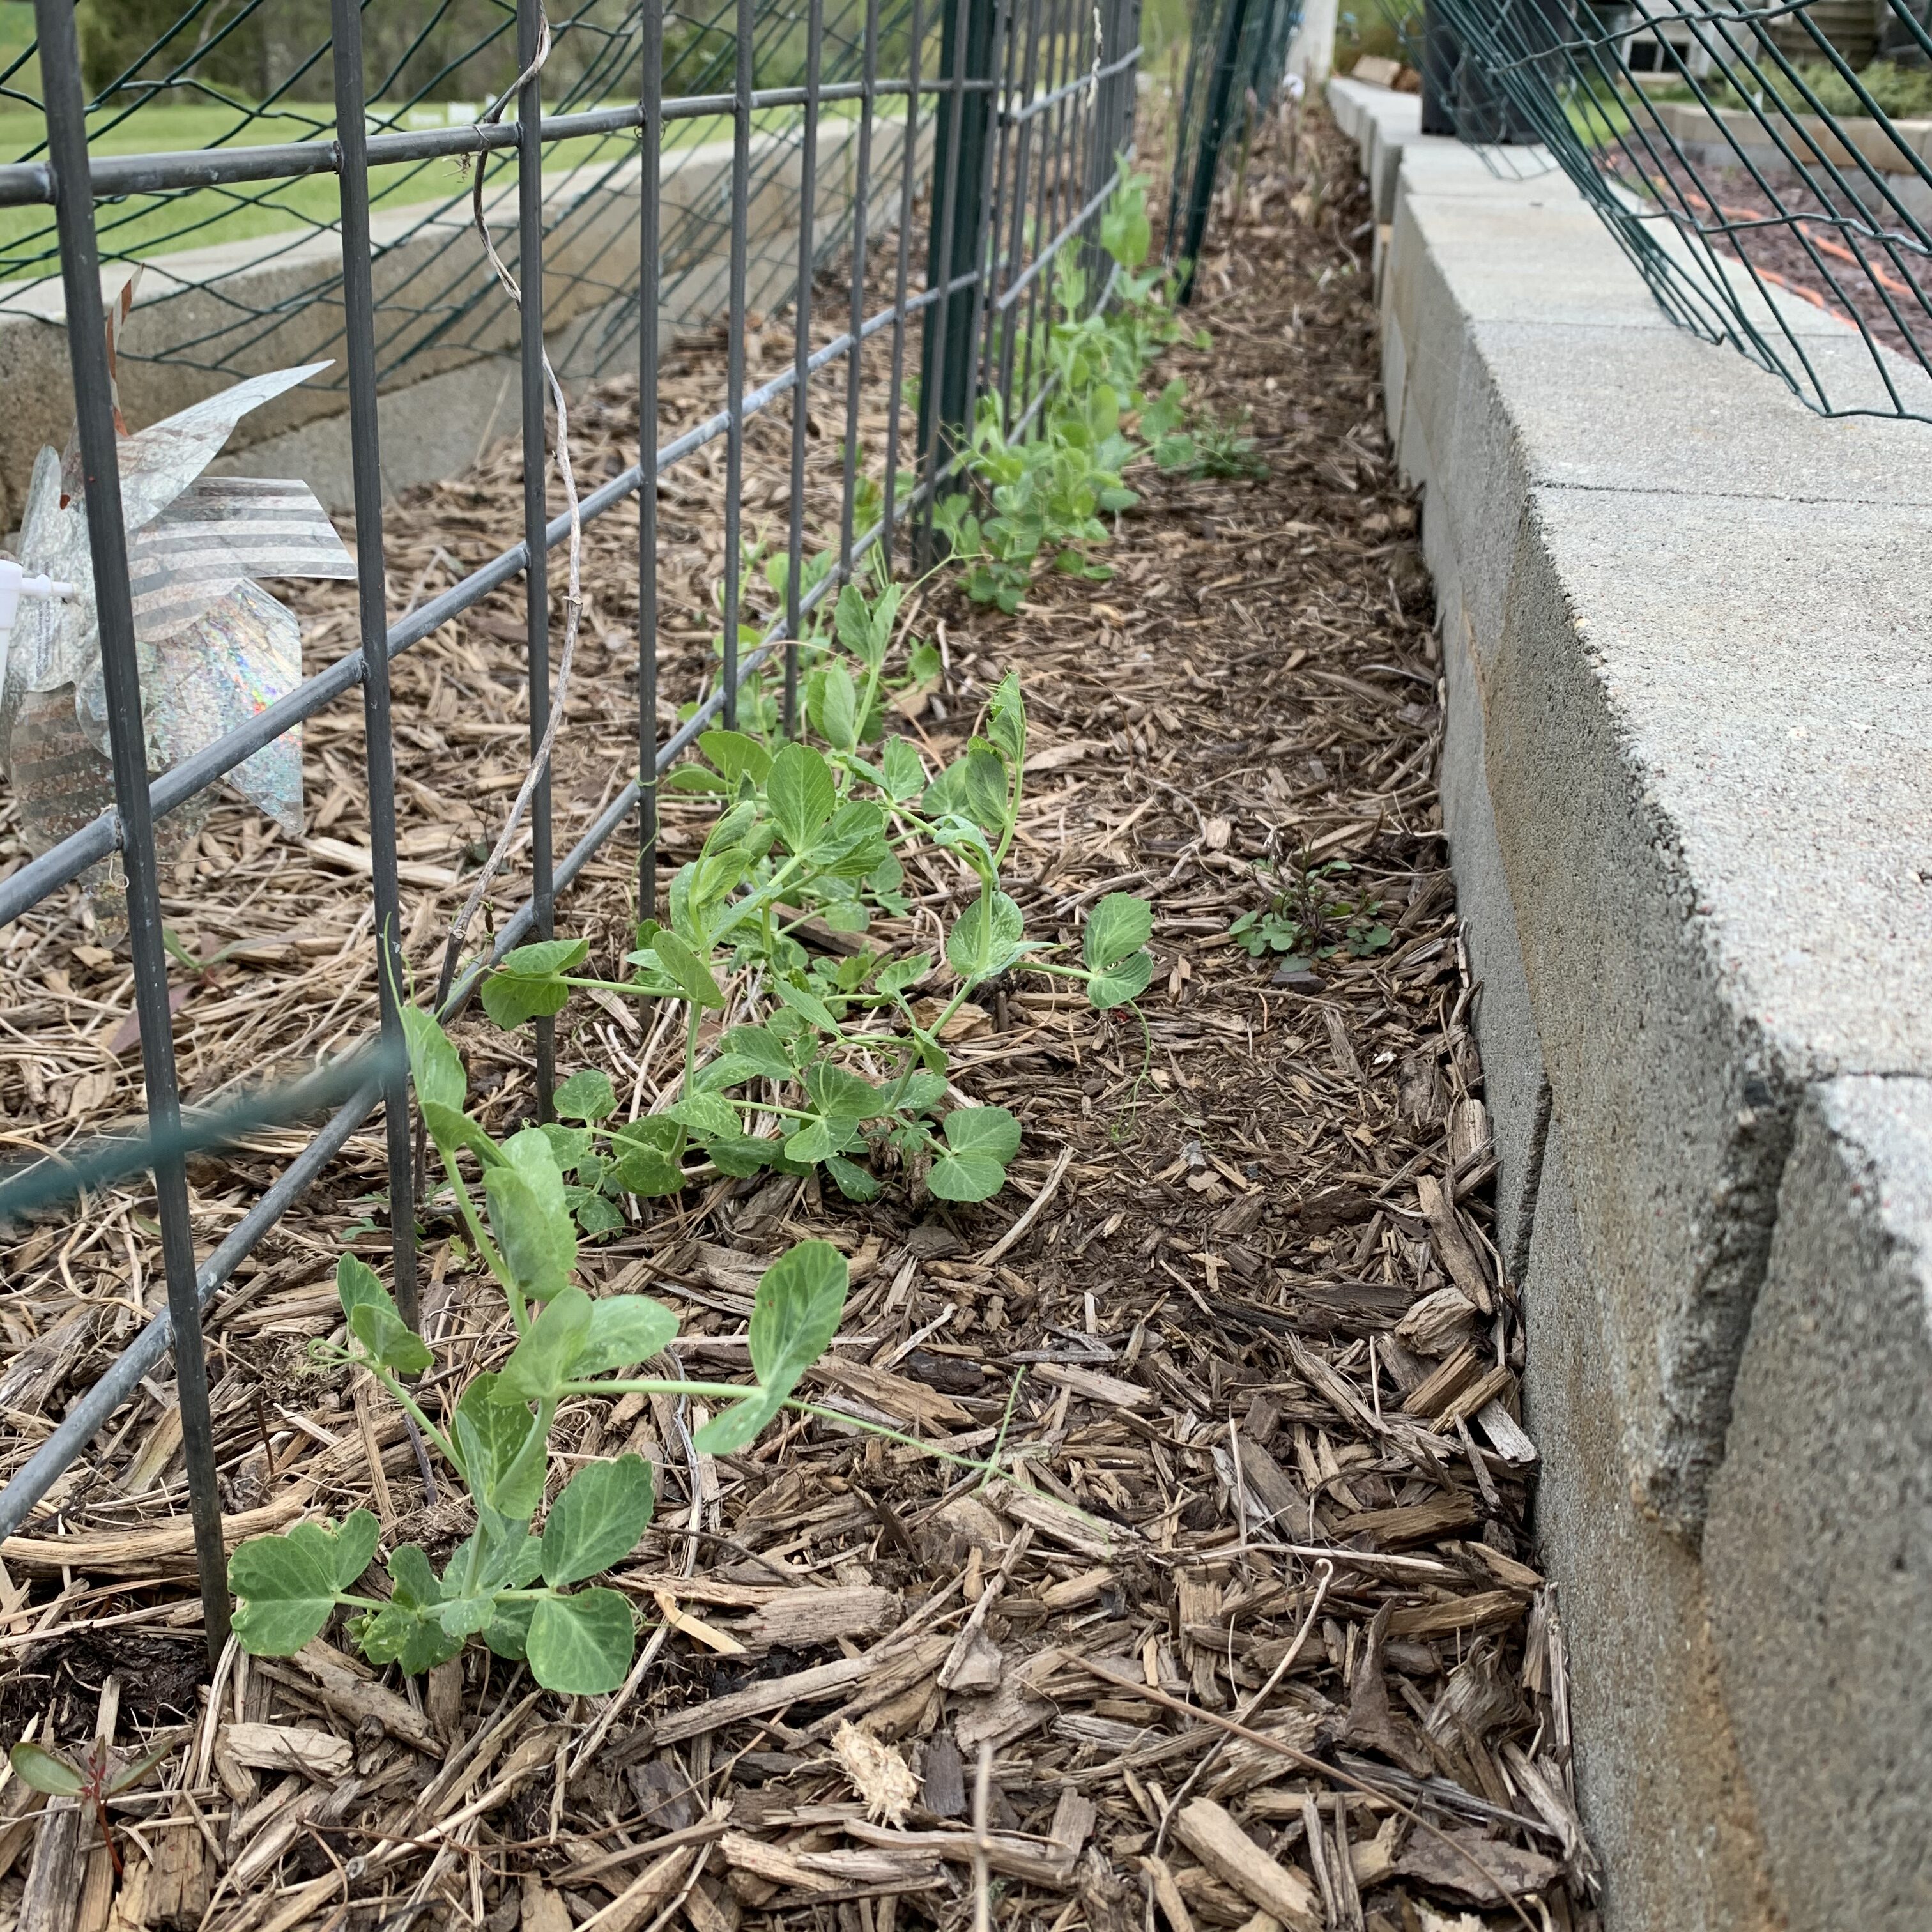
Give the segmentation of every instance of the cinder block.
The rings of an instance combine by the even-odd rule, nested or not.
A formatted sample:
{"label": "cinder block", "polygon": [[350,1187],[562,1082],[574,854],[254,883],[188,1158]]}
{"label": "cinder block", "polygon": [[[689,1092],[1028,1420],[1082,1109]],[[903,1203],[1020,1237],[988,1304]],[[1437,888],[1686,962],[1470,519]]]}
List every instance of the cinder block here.
{"label": "cinder block", "polygon": [[1456,884],[1462,937],[1480,991],[1473,1005],[1474,1024],[1485,1073],[1485,1095],[1497,1156],[1496,1240],[1511,1280],[1521,1279],[1550,1108],[1541,1049],[1517,941],[1516,912],[1496,832],[1485,771],[1482,699],[1460,584],[1438,566],[1436,574],[1442,621],[1446,710],[1440,784],[1444,822]]}
{"label": "cinder block", "polygon": [[1584,1244],[1608,1295],[1604,1332],[1634,1478],[1648,1508],[1694,1535],[1723,1445],[1732,1381],[1769,1242],[1778,1184],[1802,1088],[1840,1070],[1932,1071],[1932,1004],[1923,995],[1932,924],[1924,828],[1932,802],[1932,698],[1922,674],[1923,596],[1896,563],[1932,543],[1932,508],[1541,488],[1532,493],[1500,644],[1479,638],[1490,788],[1556,1116],[1569,1137]]}
{"label": "cinder block", "polygon": [[1920,1079],[1855,1078],[1828,1082],[1806,1096],[1780,1187],[1776,1236],[1737,1377],[1726,1458],[1714,1484],[1704,1552],[1721,1678],[1793,1932],[1919,1932],[1932,1922],[1932,1844],[1927,1832],[1927,1792],[1932,1789],[1932,1697],[1924,1664],[1932,1652],[1932,1087]]}
{"label": "cinder block", "polygon": [[1760,1824],[1720,1692],[1696,1556],[1639,1511],[1623,1478],[1616,1388],[1606,1374],[1601,1292],[1580,1237],[1562,1125],[1552,1122],[1544,1154],[1522,1294],[1528,1360],[1524,1380],[1525,1420],[1542,1456],[1534,1516],[1539,1560],[1556,1588],[1568,1648],[1575,1774],[1588,1835],[1605,1870],[1605,1922],[1612,1932],[1784,1932],[1765,1872]]}

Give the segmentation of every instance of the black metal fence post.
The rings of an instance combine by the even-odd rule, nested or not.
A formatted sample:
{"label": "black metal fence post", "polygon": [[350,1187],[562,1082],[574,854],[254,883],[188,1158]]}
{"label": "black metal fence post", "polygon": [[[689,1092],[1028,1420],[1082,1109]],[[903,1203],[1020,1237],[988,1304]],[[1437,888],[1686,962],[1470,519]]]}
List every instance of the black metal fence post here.
{"label": "black metal fence post", "polygon": [[[518,107],[518,278],[521,292],[520,344],[525,542],[530,554],[526,576],[530,746],[534,758],[546,731],[550,705],[547,542],[547,425],[549,402],[544,375],[544,224],[541,74],[532,74],[520,89]],[[547,768],[532,791],[530,808],[534,939],[545,941],[554,936],[554,893],[552,837],[552,782]],[[535,1022],[538,1118],[550,1120],[555,1074],[554,1016],[539,1016]],[[544,26],[541,0],[518,0],[518,56],[520,71],[527,70],[536,59]]]}
{"label": "black metal fence post", "polygon": [[1000,0],[955,0],[944,16],[940,65],[950,84],[941,100],[934,153],[927,287],[944,291],[926,311],[923,322],[918,440],[928,494],[927,512],[940,491],[951,458],[972,432],[967,416],[974,377],[973,288],[953,286],[963,278],[983,269],[989,214],[980,193],[988,156]]}
{"label": "black metal fence post", "polygon": [[746,346],[752,97],[754,84],[753,0],[738,0],[736,16],[729,256],[728,271],[727,437],[723,572],[723,721],[727,728],[735,729],[738,722],[740,626],[742,620],[742,500]]}
{"label": "black metal fence post", "polygon": [[1186,266],[1179,299],[1184,305],[1192,302],[1200,249],[1204,242],[1216,179],[1220,154],[1227,131],[1228,112],[1250,0],[1225,0],[1226,8],[1191,183],[1183,248]]}
{"label": "black metal fence post", "polygon": [[[122,507],[112,385],[106,352],[81,69],[72,0],[36,0],[35,11],[56,212],[94,601],[127,885],[128,914],[150,1134],[171,1143],[179,1125],[179,1102],[147,765],[146,733]],[[192,1525],[208,1650],[213,1660],[226,1646],[230,1628],[226,1567],[185,1164],[178,1151],[162,1152],[154,1168]]]}
{"label": "black metal fence post", "polygon": [[663,0],[644,0],[641,104],[639,313],[638,316],[639,464],[638,751],[640,760],[638,912],[640,920],[654,916],[657,886],[658,794],[656,782],[658,662],[657,496],[656,477],[658,433],[662,167],[663,141],[662,92]]}
{"label": "black metal fence post", "polygon": [[361,15],[358,0],[332,0],[334,80],[340,169],[340,218],[359,616],[379,998],[382,1038],[396,1059],[383,1090],[394,1292],[405,1319],[413,1327],[418,1318],[412,1162],[409,1096],[400,1006],[403,970],[386,607],[386,586]]}
{"label": "black metal fence post", "polygon": [[817,245],[817,188],[824,0],[808,0],[807,58],[800,159],[800,231],[794,296],[794,362],[785,598],[785,636],[782,716],[783,732],[788,739],[798,736],[800,652],[809,396],[812,290]]}

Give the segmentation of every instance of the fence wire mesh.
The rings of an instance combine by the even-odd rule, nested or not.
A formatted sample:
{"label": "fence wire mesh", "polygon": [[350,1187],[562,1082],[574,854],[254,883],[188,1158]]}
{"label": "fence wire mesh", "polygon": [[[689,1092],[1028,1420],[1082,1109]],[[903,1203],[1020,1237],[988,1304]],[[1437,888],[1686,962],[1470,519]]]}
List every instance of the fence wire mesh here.
{"label": "fence wire mesh", "polygon": [[1519,172],[1499,143],[1538,143],[1595,208],[1673,319],[1702,338],[1732,345],[1819,412],[1932,418],[1932,3],[1922,0],[1631,0],[1619,5],[1554,0],[1431,0],[1426,10],[1391,0],[1383,16],[1456,133]]}
{"label": "fence wire mesh", "polygon": [[[552,115],[540,0],[458,16],[440,0],[413,14],[423,32],[406,46],[363,46],[364,4],[330,0],[328,54],[308,56],[301,101],[327,80],[334,111],[310,106],[316,139],[124,157],[98,149],[70,0],[35,0],[40,40],[8,84],[44,77],[44,152],[0,168],[0,206],[53,226],[59,268],[77,418],[72,462],[88,567],[78,618],[98,658],[106,751],[76,750],[113,806],[0,878],[0,923],[73,917],[64,890],[105,860],[121,868],[146,1102],[145,1132],[131,1145],[74,1150],[94,1180],[148,1167],[167,1300],[46,1432],[5,1447],[0,1535],[16,1531],[170,1349],[210,1648],[226,1638],[228,1608],[201,1312],[249,1253],[380,1108],[383,1120],[388,1242],[398,1301],[414,1317],[418,1206],[400,1011],[406,908],[398,836],[398,753],[421,729],[391,686],[391,662],[492,595],[520,584],[531,765],[524,897],[446,974],[440,1010],[459,1007],[492,963],[528,939],[549,938],[554,901],[618,834],[634,832],[635,904],[657,906],[657,781],[709,723],[758,704],[792,727],[802,650],[844,580],[921,541],[976,412],[992,398],[1018,434],[1052,381],[1041,349],[1055,314],[1107,298],[1091,245],[1132,135],[1138,0],[908,0],[904,14],[877,0],[839,16],[809,0],[797,86],[768,86],[801,16],[737,0],[685,59],[656,0],[603,23],[580,67],[559,69],[566,105],[630,90],[624,106]],[[115,383],[115,331],[127,314],[104,304],[96,221],[131,190],[184,208],[212,182],[265,184],[317,179],[338,200],[314,238],[336,282],[354,475],[357,647],[304,678],[299,664],[244,723],[158,770],[152,738],[153,642],[130,591],[134,447]],[[369,909],[348,944],[362,942],[363,1011],[380,1010],[382,1051],[358,1061],[350,1096],[340,1054],[288,1091],[268,1090],[304,1069],[256,1067],[260,1094],[231,1081],[216,1094],[232,1121],[334,1106],[326,1124],[200,1256],[184,1161],[226,1130],[219,1112],[184,1108],[177,1064],[156,822],[202,798],[256,754],[359,690]],[[491,28],[469,58],[516,82],[516,118],[490,130],[470,118],[448,130],[447,152],[506,152],[512,180],[478,200],[497,232],[515,207],[514,266],[486,262],[483,237],[461,228],[472,272],[522,292],[512,335],[520,386],[523,540],[395,615],[385,568],[381,416],[385,329],[409,299],[387,293],[384,266],[409,239],[376,230],[378,169],[399,154],[412,166],[443,138],[370,113],[366,88],[471,70],[427,28],[460,16]],[[546,161],[587,134],[628,146],[631,272],[613,296],[633,305],[625,347],[635,383],[636,460],[616,463],[554,514],[545,482],[569,443],[551,401],[545,293],[554,248]],[[555,856],[547,760],[578,618],[567,597],[554,666],[549,555],[562,551],[573,592],[583,532],[634,504],[636,768],[614,778],[567,850]],[[715,310],[722,326],[724,392],[716,410],[661,442],[660,323],[679,266],[670,214],[677,125],[710,118],[727,128]],[[722,455],[718,638],[672,728],[660,703],[658,479]],[[748,428],[790,438],[783,570],[757,584],[742,486]],[[794,238],[787,280],[757,285],[754,248],[766,203]],[[197,8],[206,46],[166,70],[173,84],[260,10],[245,2],[230,12]],[[841,268],[825,300],[827,209],[850,139]],[[776,109],[794,116],[796,163],[774,175],[760,117]],[[788,365],[756,379],[747,346],[755,322],[762,342],[784,328]],[[46,1201],[45,1167],[7,1178],[0,1202]],[[862,447],[860,402],[866,384],[884,439]],[[549,1108],[549,1042],[538,1028],[538,1107]],[[829,78],[856,48],[857,83],[842,98]],[[152,49],[116,70],[116,86],[136,86]],[[814,408],[844,422],[831,458]],[[674,74],[711,94],[671,95]]]}
{"label": "fence wire mesh", "polygon": [[[100,209],[102,259],[156,261],[124,356],[220,374],[245,374],[302,357],[337,362],[320,386],[343,386],[336,182],[323,172],[122,194]],[[315,0],[127,0],[80,13],[89,146],[98,158],[328,142],[334,136],[328,6]],[[379,320],[378,368],[386,383],[516,344],[506,297],[468,246],[472,166],[484,170],[486,205],[514,219],[516,158],[500,151],[376,161],[371,176],[372,232],[395,267]],[[635,112],[550,146],[542,205],[549,325],[574,322],[567,366],[581,376],[628,366],[636,329],[636,278],[610,272],[611,242],[634,227],[639,188]],[[706,320],[718,300],[714,266],[730,231],[730,99],[736,68],[735,0],[712,1],[664,24],[664,94],[692,106],[668,134],[661,302],[676,324]],[[465,129],[517,74],[515,0],[422,0],[422,4],[364,8],[369,134],[376,136]],[[556,10],[545,79],[548,114],[618,118],[632,109],[647,21],[644,0],[578,0]],[[802,100],[760,106],[754,119],[752,259],[777,270],[786,260],[782,184],[796,175],[804,128]],[[869,10],[865,0],[834,0],[821,10],[819,81],[832,144],[855,138]],[[50,210],[18,206],[0,212],[0,314],[40,315],[34,286],[58,272],[58,236]],[[796,4],[758,8],[753,20],[752,86],[766,94],[802,92],[812,9]],[[0,50],[0,142],[9,160],[34,161],[45,151],[38,42]],[[877,10],[879,72],[903,70],[913,26],[911,0],[889,0]],[[829,212],[819,253],[834,250],[850,228],[848,213]]]}
{"label": "fence wire mesh", "polygon": [[1174,138],[1174,164],[1166,233],[1168,257],[1192,263],[1198,257],[1220,170],[1246,151],[1260,114],[1272,103],[1285,82],[1289,46],[1302,17],[1301,0],[1205,0],[1195,10]]}

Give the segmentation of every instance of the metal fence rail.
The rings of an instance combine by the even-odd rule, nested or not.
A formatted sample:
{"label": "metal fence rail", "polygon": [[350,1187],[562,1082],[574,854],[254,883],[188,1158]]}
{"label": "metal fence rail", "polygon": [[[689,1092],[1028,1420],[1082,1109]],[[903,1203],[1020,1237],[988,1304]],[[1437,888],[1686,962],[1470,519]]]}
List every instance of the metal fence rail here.
{"label": "metal fence rail", "polygon": [[[541,222],[519,224],[525,539],[396,622],[386,609],[381,513],[377,308],[370,232],[370,166],[392,156],[500,148],[514,154],[525,216],[540,200],[545,146],[581,132],[583,116],[545,117],[541,75],[524,81],[515,120],[500,128],[368,134],[358,0],[330,0],[335,136],[280,148],[97,160],[91,156],[71,0],[35,0],[49,140],[46,158],[0,172],[0,206],[51,201],[58,224],[114,766],[116,807],[0,884],[0,924],[40,904],[100,859],[118,853],[126,868],[129,924],[168,1301],[0,1493],[0,1534],[12,1534],[164,1353],[174,1352],[197,1558],[211,1647],[226,1640],[227,1597],[200,1317],[236,1267],[378,1106],[385,1117],[390,1246],[398,1300],[416,1316],[415,1213],[407,1077],[398,1052],[400,912],[390,663],[500,586],[524,581],[532,754],[543,739],[550,702],[547,559],[569,538],[570,518],[547,516]],[[1044,397],[1047,374],[1033,350],[1054,298],[1052,257],[1092,232],[1132,132],[1138,0],[909,0],[902,74],[882,75],[883,0],[866,0],[856,95],[862,182],[881,100],[903,103],[908,156],[928,113],[936,117],[924,287],[914,287],[915,170],[902,170],[887,301],[868,309],[867,196],[859,196],[842,332],[814,348],[812,328],[815,134],[834,89],[824,83],[824,0],[809,0],[802,86],[778,94],[801,110],[803,172],[793,366],[754,389],[745,388],[746,284],[754,113],[778,96],[756,86],[754,0],[735,0],[736,57],[729,93],[666,98],[662,0],[642,11],[634,106],[610,123],[636,133],[642,166],[637,367],[644,458],[582,500],[586,524],[634,494],[639,501],[638,774],[562,857],[553,858],[547,785],[532,800],[532,893],[455,980],[444,1010],[460,1006],[491,960],[550,928],[556,896],[622,826],[637,828],[640,904],[656,903],[656,780],[714,716],[732,722],[745,682],[775,661],[784,667],[788,724],[795,718],[799,640],[812,613],[872,551],[919,535],[983,394],[1022,421]],[[319,172],[340,180],[346,374],[351,410],[360,644],[244,727],[150,781],[95,240],[96,203],[136,184],[154,192],[189,190],[214,178],[262,182]],[[287,729],[358,686],[363,698],[376,960],[386,1058],[380,1077],[347,1100],[197,1269],[191,1240],[153,825]],[[658,447],[657,318],[663,244],[657,182],[668,124],[722,111],[734,124],[727,394],[715,415]],[[792,490],[784,606],[750,650],[738,652],[737,472],[747,422],[788,402],[794,483],[804,462],[808,391],[828,369],[843,377],[848,423],[836,560],[809,590],[802,583],[804,490]],[[724,674],[693,716],[660,742],[658,730],[656,478],[720,439],[726,445]],[[883,512],[856,528],[860,359],[884,336],[890,368]],[[898,488],[909,331],[917,325],[922,375],[910,490]],[[527,64],[541,34],[540,0],[517,0],[518,49]],[[548,1042],[538,1072],[539,1105],[548,1112]]]}
{"label": "metal fence rail", "polygon": [[[1932,105],[1932,12],[1922,0],[1875,0],[1848,34],[1844,9],[1803,0],[1429,0],[1426,54],[1412,53],[1466,140],[1540,142],[1596,209],[1674,320],[1706,339],[1731,344],[1820,412],[1932,418],[1932,148],[1924,134]],[[1410,46],[1417,38],[1414,6],[1387,0]]]}

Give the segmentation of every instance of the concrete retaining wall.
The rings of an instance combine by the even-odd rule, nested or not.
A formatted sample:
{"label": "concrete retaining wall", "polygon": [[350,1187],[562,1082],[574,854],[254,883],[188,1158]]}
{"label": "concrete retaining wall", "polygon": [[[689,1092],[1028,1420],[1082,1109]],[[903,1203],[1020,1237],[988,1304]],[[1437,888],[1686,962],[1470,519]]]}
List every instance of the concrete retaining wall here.
{"label": "concrete retaining wall", "polygon": [[[456,473],[520,422],[514,314],[495,286],[464,205],[426,220],[423,207],[384,210],[373,219],[385,484],[390,492]],[[120,390],[128,421],[143,426],[248,374],[342,356],[339,237],[280,235],[156,257],[146,265],[120,366]],[[568,170],[545,178],[545,320],[552,362],[566,380],[635,368],[640,169],[634,162]],[[38,448],[64,445],[73,416],[62,289],[56,279],[0,291],[0,518],[14,527]],[[728,236],[718,208],[730,178],[729,142],[667,151],[662,165],[662,341],[718,317],[725,304]],[[331,509],[351,506],[346,398],[338,369],[245,418],[218,470],[304,477]],[[795,136],[762,135],[753,141],[748,296],[754,311],[788,302],[796,279],[802,168]],[[818,246],[828,250],[850,232],[857,154],[856,124],[830,116],[821,122],[817,173]],[[868,220],[874,236],[898,221],[903,128],[882,118],[874,124]],[[518,247],[514,185],[493,190],[486,206],[499,251],[514,266]],[[117,295],[128,271],[114,264],[103,272],[104,296]],[[930,165],[930,126],[920,142],[921,167]],[[219,360],[225,374],[194,366]]]}
{"label": "concrete retaining wall", "polygon": [[[1526,1300],[1528,1418],[1542,1453],[1538,1528],[1572,1638],[1579,1784],[1606,1870],[1610,1932],[1784,1927],[1793,1932],[1919,1932],[1932,1921],[1932,1689],[1920,1664],[1932,1638],[1932,743],[1925,647],[1932,594],[1932,428],[1816,418],[1741,357],[1674,329],[1596,217],[1557,172],[1503,180],[1466,149],[1418,136],[1414,99],[1337,80],[1329,97],[1374,186],[1388,421],[1406,471],[1423,490],[1424,548],[1438,589],[1446,688],[1444,814],[1481,994],[1476,1012],[1500,1159],[1499,1235]],[[1825,360],[1867,354],[1830,316],[1794,303],[1789,319]]]}

